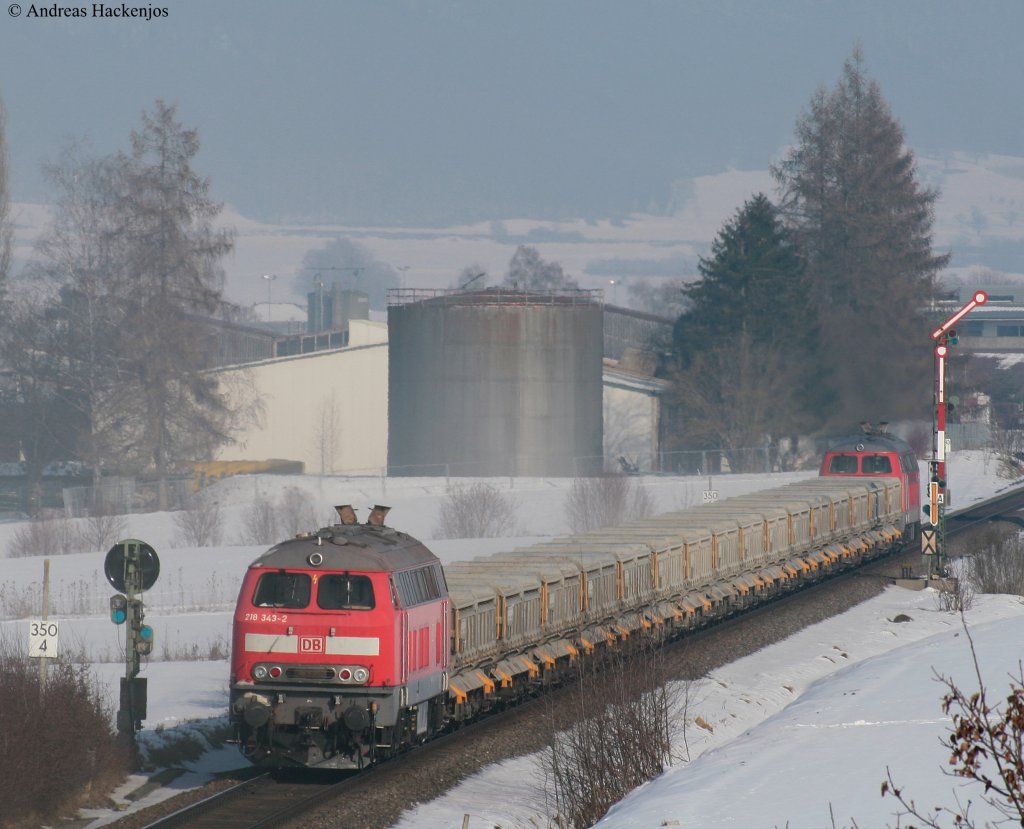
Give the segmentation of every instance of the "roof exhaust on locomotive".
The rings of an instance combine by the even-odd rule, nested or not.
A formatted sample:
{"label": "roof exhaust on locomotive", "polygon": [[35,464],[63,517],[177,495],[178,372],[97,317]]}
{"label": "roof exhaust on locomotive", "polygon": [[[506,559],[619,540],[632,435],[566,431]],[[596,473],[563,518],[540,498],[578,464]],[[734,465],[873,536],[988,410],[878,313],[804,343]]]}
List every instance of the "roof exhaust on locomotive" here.
{"label": "roof exhaust on locomotive", "polygon": [[388,506],[378,505],[374,505],[367,520],[368,525],[383,527],[384,525],[384,520],[391,508]]}
{"label": "roof exhaust on locomotive", "polygon": [[870,435],[874,434],[879,435],[883,435],[888,434],[888,429],[889,425],[888,421],[881,421],[875,426],[869,421],[865,420],[860,423],[863,434]]}
{"label": "roof exhaust on locomotive", "polygon": [[334,507],[343,525],[354,525],[358,523],[356,512],[351,505],[339,505]]}

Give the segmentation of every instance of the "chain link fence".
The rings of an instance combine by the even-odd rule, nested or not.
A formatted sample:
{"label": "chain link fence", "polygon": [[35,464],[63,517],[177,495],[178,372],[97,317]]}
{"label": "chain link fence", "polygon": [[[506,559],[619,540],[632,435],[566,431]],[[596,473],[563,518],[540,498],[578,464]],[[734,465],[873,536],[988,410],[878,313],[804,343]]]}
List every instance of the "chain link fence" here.
{"label": "chain link fence", "polygon": [[[159,485],[157,481],[141,480],[131,477],[105,478],[100,485],[69,487],[63,489],[64,516],[71,518],[101,515],[123,515],[158,511],[159,507]],[[178,510],[183,508],[195,485],[191,475],[167,479],[167,510]]]}

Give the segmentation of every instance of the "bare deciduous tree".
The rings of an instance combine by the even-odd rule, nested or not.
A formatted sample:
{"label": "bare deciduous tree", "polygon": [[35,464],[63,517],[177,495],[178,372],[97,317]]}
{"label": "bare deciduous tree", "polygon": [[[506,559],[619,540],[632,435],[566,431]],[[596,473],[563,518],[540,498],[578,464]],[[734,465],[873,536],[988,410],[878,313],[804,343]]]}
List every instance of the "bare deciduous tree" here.
{"label": "bare deciduous tree", "polygon": [[502,493],[493,485],[480,482],[470,486],[451,486],[441,504],[439,518],[435,534],[436,538],[474,538],[515,536],[520,531],[517,518],[518,509],[514,499]]}
{"label": "bare deciduous tree", "polygon": [[245,545],[254,545],[271,544],[279,540],[279,535],[277,511],[271,500],[263,496],[257,496],[244,513],[240,536],[240,542]]}
{"label": "bare deciduous tree", "polygon": [[92,515],[82,521],[80,529],[81,548],[86,551],[106,552],[120,539],[124,537],[127,527],[127,522],[125,516],[106,513],[102,512]]}
{"label": "bare deciduous tree", "polygon": [[1005,594],[1024,596],[1024,543],[1018,533],[1008,537],[993,529],[985,533],[980,543],[973,545],[973,552],[969,561],[969,578],[975,589],[982,593]]}
{"label": "bare deciduous tree", "polygon": [[6,289],[12,255],[13,227],[10,212],[10,202],[8,184],[8,160],[6,140],[6,109],[0,99],[0,310],[6,297]]}
{"label": "bare deciduous tree", "polygon": [[117,207],[121,194],[121,171],[112,157],[98,158],[87,156],[80,144],[67,147],[59,161],[43,167],[56,192],[53,220],[36,245],[41,258],[31,266],[32,274],[45,280],[58,291],[58,298],[48,313],[54,323],[55,337],[48,353],[55,373],[54,386],[63,405],[78,413],[85,424],[77,440],[76,454],[93,469],[94,485],[99,487],[105,466],[119,456],[126,409],[122,398],[124,366],[119,354],[117,332],[124,312],[123,297],[133,288],[123,266],[123,235]]}
{"label": "bare deciduous tree", "polygon": [[293,536],[301,532],[309,532],[315,530],[319,525],[316,512],[316,504],[310,496],[297,487],[291,486],[285,489],[281,496],[277,511],[277,524],[280,531],[285,534]]}
{"label": "bare deciduous tree", "polygon": [[694,356],[689,366],[679,368],[674,375],[672,398],[677,413],[680,434],[685,434],[688,448],[717,448],[727,458],[732,471],[764,471],[764,456],[748,451],[753,447],[764,446],[768,438],[791,426],[798,405],[793,373],[785,355],[767,346],[756,347],[747,334],[738,334],[733,338],[720,342]]}
{"label": "bare deciduous tree", "polygon": [[542,259],[537,249],[531,246],[520,245],[510,261],[509,268],[502,284],[506,287],[522,291],[536,291],[540,292],[564,289],[574,289],[579,287],[576,281],[565,274],[560,264],[555,262],[547,262]]}
{"label": "bare deciduous tree", "polygon": [[185,546],[210,547],[219,545],[223,536],[223,512],[218,502],[204,492],[198,492],[190,498],[185,509],[174,514],[173,519],[176,530],[176,542]]}
{"label": "bare deciduous tree", "polygon": [[52,556],[81,552],[80,540],[76,535],[69,520],[63,517],[37,519],[21,526],[14,534],[6,551],[9,557]]}
{"label": "bare deciduous tree", "polygon": [[653,498],[640,480],[622,474],[612,474],[594,478],[575,478],[566,498],[566,516],[571,529],[575,534],[603,527],[613,527],[630,520],[646,517],[654,511]]}

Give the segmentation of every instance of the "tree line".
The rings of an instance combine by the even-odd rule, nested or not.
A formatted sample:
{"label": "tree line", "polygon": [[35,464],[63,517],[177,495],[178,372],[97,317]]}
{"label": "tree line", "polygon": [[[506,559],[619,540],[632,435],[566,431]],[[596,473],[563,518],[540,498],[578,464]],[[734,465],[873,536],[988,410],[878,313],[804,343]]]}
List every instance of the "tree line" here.
{"label": "tree line", "polygon": [[[699,279],[683,287],[684,310],[674,327],[666,371],[674,383],[669,449],[717,449],[742,469],[740,449],[777,446],[787,437],[849,427],[863,420],[926,417],[931,403],[930,322],[921,311],[934,294],[937,274],[950,258],[932,251],[934,191],[922,185],[903,134],[857,49],[846,62],[836,87],[819,89],[797,121],[793,146],[772,168],[779,199],[756,193],[727,221],[698,265]],[[0,455],[24,458],[31,480],[52,459],[80,458],[98,479],[110,472],[150,472],[161,482],[187,462],[206,458],[230,437],[231,425],[255,409],[251,397],[223,388],[205,368],[209,316],[233,317],[238,311],[224,299],[222,260],[233,248],[233,235],[215,224],[222,206],[210,197],[210,182],[194,170],[199,134],[179,122],[175,107],[158,100],[131,135],[129,150],[95,157],[74,146],[45,170],[56,191],[53,218],[17,291],[10,277],[11,226],[2,119],[0,123],[0,410],[4,424]],[[576,286],[559,265],[543,261],[534,247],[518,248],[502,286],[533,291]],[[459,284],[485,285],[477,266],[459,276]]]}
{"label": "tree line", "polygon": [[176,107],[159,100],[131,133],[129,150],[95,157],[74,145],[44,170],[56,191],[52,219],[37,245],[36,256],[17,281],[9,278],[10,223],[2,221],[10,205],[0,172],[0,365],[4,370],[0,395],[0,417],[4,422],[2,454],[24,460],[31,487],[51,460],[76,458],[92,469],[95,484],[107,473],[149,472],[157,479],[160,505],[167,505],[167,478],[185,462],[209,458],[214,447],[230,439],[230,427],[245,401],[230,394],[205,370],[210,335],[207,317],[231,317],[234,308],[223,297],[224,273],[220,263],[233,248],[233,233],[214,224],[222,206],[210,198],[210,183],[192,167],[200,146],[197,132],[178,121]]}
{"label": "tree line", "polygon": [[867,76],[859,47],[845,63],[836,87],[818,90],[797,122],[794,145],[771,169],[780,196],[774,204],[764,193],[753,196],[726,223],[699,264],[699,279],[682,287],[686,308],[674,325],[669,372],[674,381],[674,433],[679,449],[718,449],[738,468],[743,468],[739,448],[770,445],[773,449],[786,437],[852,427],[859,422],[927,417],[932,403],[931,321],[925,311],[936,290],[936,276],[950,258],[932,250],[933,207],[938,193],[920,183],[913,154],[905,145],[903,131],[883,98],[878,83]]}

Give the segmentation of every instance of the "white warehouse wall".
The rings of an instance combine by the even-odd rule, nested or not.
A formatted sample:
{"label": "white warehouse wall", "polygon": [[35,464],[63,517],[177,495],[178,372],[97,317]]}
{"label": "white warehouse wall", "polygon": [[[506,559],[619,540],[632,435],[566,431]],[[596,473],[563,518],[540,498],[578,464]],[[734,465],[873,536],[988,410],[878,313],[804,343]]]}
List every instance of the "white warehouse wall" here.
{"label": "white warehouse wall", "polygon": [[351,321],[349,347],[288,357],[222,370],[227,386],[238,384],[253,390],[263,404],[256,423],[239,427],[235,435],[236,443],[222,448],[215,460],[261,460],[276,458],[301,461],[311,474],[379,474],[387,464],[388,345],[386,324],[367,321]]}

